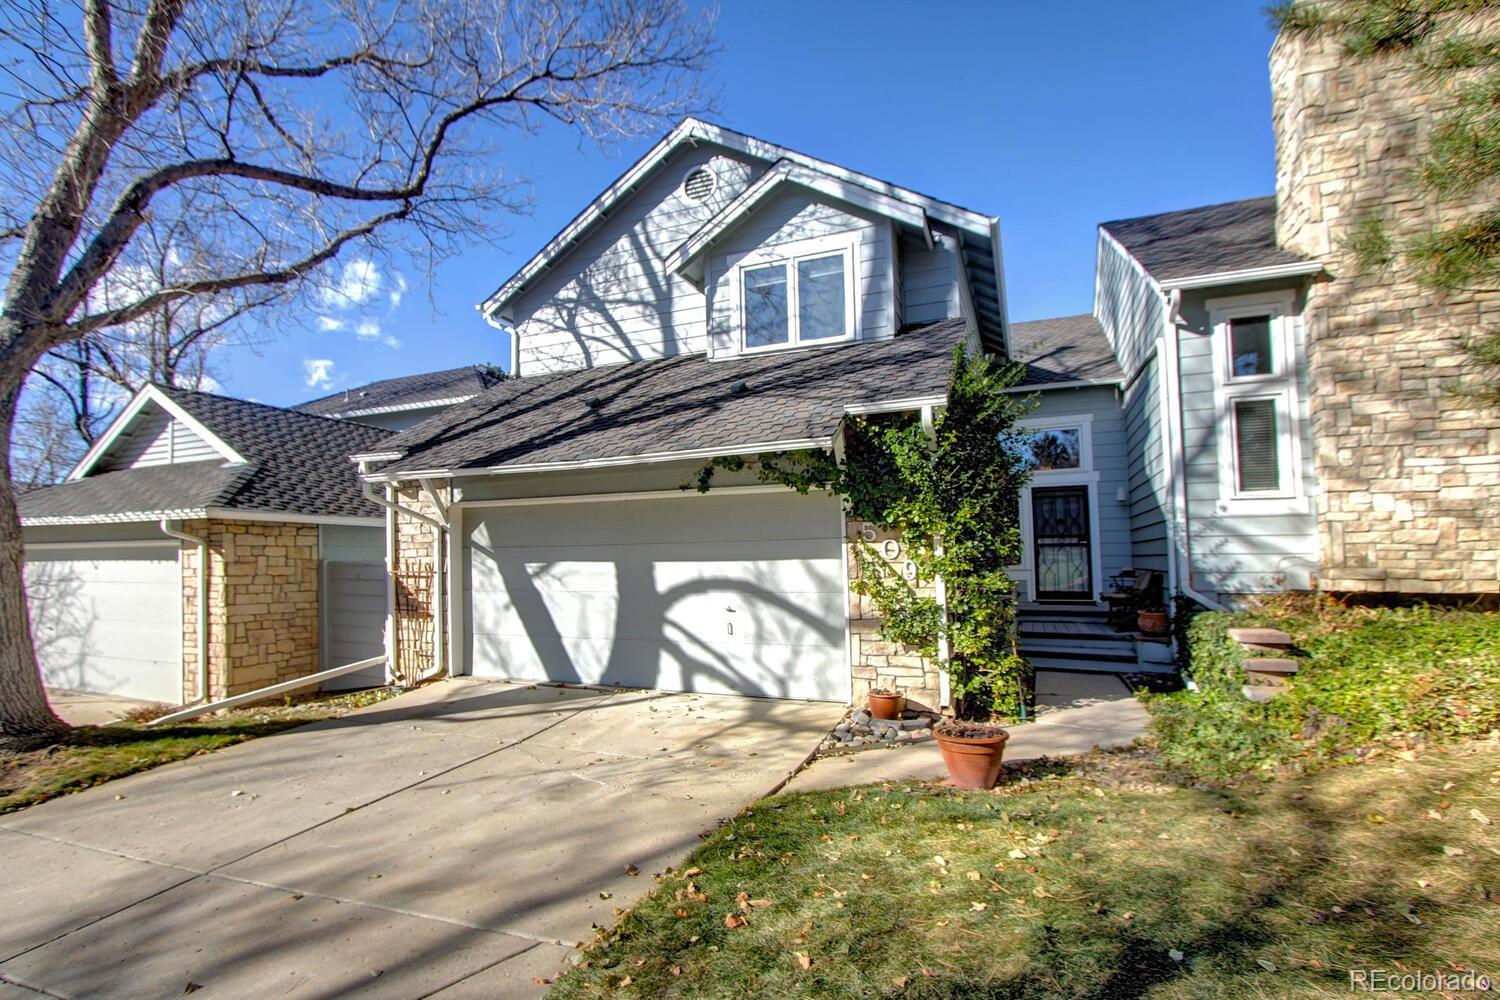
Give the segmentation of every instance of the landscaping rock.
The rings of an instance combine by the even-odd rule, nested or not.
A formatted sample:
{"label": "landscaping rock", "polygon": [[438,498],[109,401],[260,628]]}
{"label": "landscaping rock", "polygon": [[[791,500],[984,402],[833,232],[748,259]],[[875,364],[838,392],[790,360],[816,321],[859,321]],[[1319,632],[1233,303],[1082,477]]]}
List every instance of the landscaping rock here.
{"label": "landscaping rock", "polygon": [[857,709],[853,711],[851,718],[854,724],[859,725],[868,725],[872,718],[868,711],[861,709]]}

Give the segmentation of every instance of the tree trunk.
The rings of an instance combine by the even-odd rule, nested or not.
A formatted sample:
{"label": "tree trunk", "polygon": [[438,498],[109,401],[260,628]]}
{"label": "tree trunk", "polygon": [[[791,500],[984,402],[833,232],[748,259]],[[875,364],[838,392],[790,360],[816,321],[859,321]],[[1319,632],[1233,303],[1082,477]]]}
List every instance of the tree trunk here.
{"label": "tree trunk", "polygon": [[0,396],[0,753],[11,753],[56,742],[68,729],[51,710],[43,687],[33,647],[29,613],[22,578],[22,537],[15,493],[10,473],[11,437],[20,390],[18,386]]}

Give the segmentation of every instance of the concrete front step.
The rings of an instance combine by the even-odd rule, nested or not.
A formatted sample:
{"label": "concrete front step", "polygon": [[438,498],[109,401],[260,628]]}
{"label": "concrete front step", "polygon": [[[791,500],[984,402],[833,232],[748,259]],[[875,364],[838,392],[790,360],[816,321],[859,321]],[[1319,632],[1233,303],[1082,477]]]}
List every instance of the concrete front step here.
{"label": "concrete front step", "polygon": [[[1023,621],[1019,624],[1018,633],[1023,641],[1030,639],[1052,641],[1083,642],[1130,642],[1134,640],[1134,634],[1118,633],[1107,627],[1093,623],[1075,622],[1033,622]],[[1075,627],[1072,631],[1056,630],[1050,627],[1055,625],[1066,625]]]}
{"label": "concrete front step", "polygon": [[1228,637],[1248,649],[1289,649],[1292,645],[1291,637],[1284,631],[1268,628],[1234,628],[1227,630]]}
{"label": "concrete front step", "polygon": [[1295,675],[1299,670],[1299,665],[1296,660],[1285,658],[1254,657],[1244,660],[1242,665],[1247,673],[1281,676]]}
{"label": "concrete front step", "polygon": [[1027,618],[1052,619],[1072,617],[1089,620],[1102,620],[1108,618],[1109,612],[1107,607],[1089,603],[1024,603],[1018,606],[1018,613],[1023,620]]}
{"label": "concrete front step", "polygon": [[1093,642],[1079,643],[1063,640],[1052,641],[1027,638],[1023,638],[1019,645],[1023,654],[1077,656],[1089,659],[1118,659],[1134,661],[1137,657],[1136,647],[1130,642]]}
{"label": "concrete front step", "polygon": [[1077,673],[1128,674],[1150,674],[1171,675],[1177,673],[1172,665],[1117,661],[1089,660],[1067,657],[1057,657],[1049,655],[1026,656],[1035,669]]}

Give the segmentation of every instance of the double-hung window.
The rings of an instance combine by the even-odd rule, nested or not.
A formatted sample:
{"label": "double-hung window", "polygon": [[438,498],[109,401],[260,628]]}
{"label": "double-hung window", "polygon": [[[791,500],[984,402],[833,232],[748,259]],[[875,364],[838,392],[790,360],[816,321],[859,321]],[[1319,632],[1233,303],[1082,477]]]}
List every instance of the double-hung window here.
{"label": "double-hung window", "polygon": [[1303,506],[1296,353],[1291,295],[1267,297],[1240,297],[1210,301],[1217,405],[1221,512]]}
{"label": "double-hung window", "polygon": [[778,259],[768,260],[764,250],[738,267],[741,322],[744,351],[754,351],[846,340],[854,337],[853,277],[851,273],[852,251],[848,245],[809,244]]}

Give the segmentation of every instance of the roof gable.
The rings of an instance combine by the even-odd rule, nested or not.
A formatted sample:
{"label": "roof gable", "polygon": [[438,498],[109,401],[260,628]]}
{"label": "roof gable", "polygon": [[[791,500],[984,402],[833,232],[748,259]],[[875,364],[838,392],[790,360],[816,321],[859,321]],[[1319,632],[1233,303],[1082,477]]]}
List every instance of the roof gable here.
{"label": "roof gable", "polygon": [[478,306],[486,317],[496,319],[545,272],[568,256],[593,229],[609,217],[618,204],[634,192],[679,148],[687,144],[710,143],[771,164],[785,164],[784,172],[797,168],[800,178],[830,187],[842,186],[846,194],[884,205],[884,214],[896,212],[913,219],[917,213],[958,230],[966,284],[980,330],[991,349],[1004,352],[1007,323],[998,221],[994,218],[781,146],[693,118],[686,118],[599,195],[559,233]]}
{"label": "roof gable", "polygon": [[[165,430],[169,435],[185,432],[199,447],[190,449],[193,461],[216,457],[229,463],[244,463],[246,459],[218,435],[185,410],[159,387],[146,384],[132,399],[68,475],[66,481],[77,481],[95,472],[121,468],[131,464],[170,464],[152,459],[139,463],[130,461],[133,454],[140,451]],[[176,443],[168,438],[168,448]]]}

